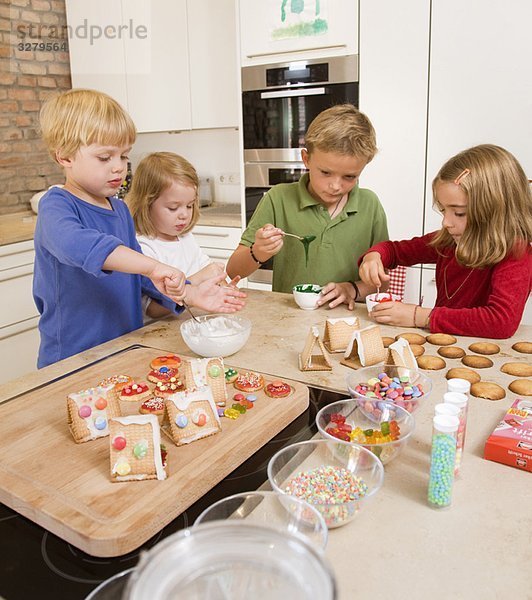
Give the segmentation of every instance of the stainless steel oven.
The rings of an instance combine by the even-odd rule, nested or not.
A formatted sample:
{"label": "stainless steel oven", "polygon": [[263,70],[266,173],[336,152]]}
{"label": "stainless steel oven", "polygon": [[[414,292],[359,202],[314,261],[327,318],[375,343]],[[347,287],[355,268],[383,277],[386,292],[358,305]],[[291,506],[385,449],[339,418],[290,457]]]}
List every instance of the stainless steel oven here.
{"label": "stainless steel oven", "polygon": [[[298,181],[305,168],[300,155],[304,142],[305,133],[310,123],[320,112],[334,105],[348,102],[358,107],[358,57],[354,55],[324,59],[315,59],[249,67],[242,68],[242,99],[246,219],[247,223],[264,193],[275,184]],[[247,279],[254,282],[271,283],[272,276],[270,260]]]}

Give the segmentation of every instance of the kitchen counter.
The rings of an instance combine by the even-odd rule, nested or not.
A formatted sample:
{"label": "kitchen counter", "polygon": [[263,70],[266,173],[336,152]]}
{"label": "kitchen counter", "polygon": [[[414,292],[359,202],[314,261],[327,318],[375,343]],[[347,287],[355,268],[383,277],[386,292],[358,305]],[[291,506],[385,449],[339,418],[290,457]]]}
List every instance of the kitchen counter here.
{"label": "kitchen counter", "polygon": [[[432,397],[416,412],[416,431],[402,455],[385,467],[384,487],[352,523],[330,531],[326,555],[334,570],[338,583],[340,600],[350,600],[357,597],[385,598],[488,599],[529,597],[532,579],[528,565],[532,524],[531,479],[529,473],[482,459],[484,442],[516,397],[506,387],[514,378],[500,372],[500,365],[509,361],[530,362],[530,356],[515,352],[511,347],[516,340],[532,341],[532,327],[522,326],[511,340],[492,340],[500,346],[502,352],[491,357],[495,364],[491,369],[478,369],[483,380],[497,382],[506,389],[506,399],[494,402],[472,397],[470,401],[467,436],[460,477],[455,483],[452,506],[447,511],[428,508],[426,499],[430,458],[431,424],[434,406],[446,390],[445,370],[426,372],[433,381]],[[302,350],[311,325],[318,325],[322,333],[327,316],[339,317],[351,314],[344,308],[303,311],[296,307],[291,295],[249,290],[247,306],[242,313],[253,321],[252,333],[246,346],[226,361],[243,369],[255,369],[278,377],[295,379],[313,387],[345,393],[345,379],[350,370],[339,363],[342,354],[331,355],[333,370],[329,372],[301,372],[298,368],[298,353]],[[171,317],[14,381],[0,386],[0,401],[10,398],[134,344],[141,344],[190,355],[179,333],[180,318]],[[363,325],[369,323],[364,305],[357,305],[355,313]],[[393,335],[409,329],[382,327],[382,335]],[[457,344],[465,349],[476,339],[460,337]],[[447,368],[461,365],[460,360],[446,359]],[[437,347],[426,343],[426,353],[435,355]]]}
{"label": "kitchen counter", "polygon": [[241,228],[242,224],[241,209],[241,204],[215,204],[208,207],[202,207],[200,210],[200,217],[197,224],[205,226],[213,226],[236,227]]}
{"label": "kitchen counter", "polygon": [[17,213],[8,214],[4,215],[0,215],[0,246],[33,239],[37,216],[30,210]]}

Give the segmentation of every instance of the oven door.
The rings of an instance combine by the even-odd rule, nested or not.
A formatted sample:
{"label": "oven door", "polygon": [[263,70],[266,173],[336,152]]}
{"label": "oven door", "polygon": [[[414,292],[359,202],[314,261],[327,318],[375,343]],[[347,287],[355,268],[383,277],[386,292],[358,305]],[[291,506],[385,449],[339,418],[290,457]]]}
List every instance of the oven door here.
{"label": "oven door", "polygon": [[266,90],[256,90],[243,92],[243,121],[244,161],[300,160],[300,148],[304,146],[305,133],[312,120],[322,111],[334,105],[348,102],[358,107],[358,83],[352,82],[286,89]]}

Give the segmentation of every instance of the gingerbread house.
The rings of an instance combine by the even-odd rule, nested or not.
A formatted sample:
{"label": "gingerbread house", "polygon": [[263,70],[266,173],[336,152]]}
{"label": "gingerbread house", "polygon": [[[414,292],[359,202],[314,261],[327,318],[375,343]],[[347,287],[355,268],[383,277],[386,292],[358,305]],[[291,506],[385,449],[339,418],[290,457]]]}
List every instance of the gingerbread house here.
{"label": "gingerbread house", "polygon": [[222,429],[212,391],[208,385],[194,389],[188,389],[183,392],[178,392],[165,399],[165,413],[162,426],[163,432],[171,438],[178,447],[217,433]]}
{"label": "gingerbread house", "polygon": [[379,325],[370,325],[368,327],[354,331],[343,359],[339,362],[342,364],[351,368],[358,368],[377,364],[384,361],[386,353],[380,331]]}
{"label": "gingerbread house", "polygon": [[336,318],[327,318],[326,321],[323,342],[328,351],[332,353],[341,352],[345,352],[353,335],[354,331],[360,329],[359,319],[355,316],[350,317]]}
{"label": "gingerbread house", "polygon": [[225,379],[225,372],[223,359],[219,357],[209,358],[188,359],[183,361],[181,369],[181,373],[187,390],[209,386],[211,389],[215,404],[220,407],[225,407],[227,399],[227,393]]}
{"label": "gingerbread house", "polygon": [[156,415],[131,415],[124,417],[116,417],[110,420],[110,453],[111,481],[116,482],[131,481],[153,479],[164,480],[166,476],[162,454],[159,423]]}
{"label": "gingerbread house", "polygon": [[67,415],[69,428],[76,443],[82,443],[109,435],[109,419],[122,415],[119,402],[114,391],[114,382],[107,385],[93,388],[69,394],[67,398]]}
{"label": "gingerbread house", "polygon": [[391,344],[388,348],[387,354],[385,362],[388,365],[393,365],[398,367],[398,372],[401,376],[401,367],[406,369],[403,371],[405,374],[407,369],[412,369],[417,370],[418,367],[416,359],[407,340],[403,338],[399,338],[398,340]]}

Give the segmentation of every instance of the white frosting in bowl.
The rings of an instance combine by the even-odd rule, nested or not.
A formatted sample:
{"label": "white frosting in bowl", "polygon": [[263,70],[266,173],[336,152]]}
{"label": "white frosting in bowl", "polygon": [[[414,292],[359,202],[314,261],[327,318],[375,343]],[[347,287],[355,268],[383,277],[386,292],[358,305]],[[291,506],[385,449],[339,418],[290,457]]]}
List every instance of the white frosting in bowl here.
{"label": "white frosting in bowl", "polygon": [[224,357],[232,355],[243,347],[248,340],[251,330],[251,323],[248,319],[235,315],[208,315],[198,317],[199,323],[190,318],[181,325],[181,333],[185,342],[189,348],[197,354],[204,357]]}

